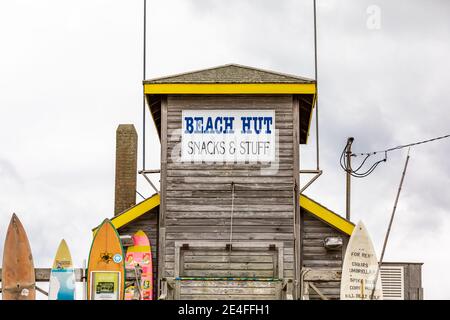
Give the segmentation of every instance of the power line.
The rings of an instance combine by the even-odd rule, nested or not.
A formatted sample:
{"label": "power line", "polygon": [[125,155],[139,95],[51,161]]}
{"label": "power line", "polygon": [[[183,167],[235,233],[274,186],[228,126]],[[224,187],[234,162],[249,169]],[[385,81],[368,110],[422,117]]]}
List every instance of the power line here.
{"label": "power line", "polygon": [[450,133],[446,135],[430,139],[412,143],[404,145],[400,145],[395,147],[384,150],[371,152],[367,153],[353,153],[352,156],[369,156],[374,155],[378,153],[386,153],[392,151],[399,150],[408,147],[410,147],[431,142],[443,139],[448,138],[450,137]]}
{"label": "power line", "polygon": [[[353,169],[351,164],[346,155],[348,151],[349,145],[347,143],[342,152],[340,158],[340,165],[343,170],[348,173],[352,176],[358,178],[362,178],[366,177],[372,173],[377,167],[381,163],[387,161],[387,156],[388,152],[394,151],[431,142],[443,139],[450,137],[450,134],[441,136],[434,138],[403,145],[401,145],[391,148],[383,150],[366,153],[353,153],[350,155],[356,157],[360,156],[364,156],[364,158],[356,169]],[[378,154],[384,154],[383,159],[376,161],[372,164],[366,169],[363,169],[368,159],[372,156]]]}
{"label": "power line", "polygon": [[340,164],[341,168],[352,176],[358,178],[362,178],[366,177],[372,173],[381,162],[386,162],[387,160],[387,153],[385,153],[385,155],[384,159],[379,160],[372,164],[368,169],[362,170],[363,167],[366,162],[371,155],[371,154],[367,155],[358,167],[357,169],[353,169],[350,162],[346,156],[346,152],[347,152],[349,146],[348,143],[347,143],[342,152],[340,158]]}

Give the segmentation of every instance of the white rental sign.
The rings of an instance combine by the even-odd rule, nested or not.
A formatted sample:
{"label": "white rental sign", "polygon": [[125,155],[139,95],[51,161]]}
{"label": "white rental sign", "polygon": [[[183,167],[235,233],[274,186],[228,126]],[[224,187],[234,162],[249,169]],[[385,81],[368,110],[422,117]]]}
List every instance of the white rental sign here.
{"label": "white rental sign", "polygon": [[275,120],[275,110],[182,110],[182,126],[181,157],[181,161],[196,162],[204,161],[209,162],[271,162],[275,161],[276,149]]}
{"label": "white rental sign", "polygon": [[342,269],[340,299],[343,300],[370,300],[372,297],[372,292],[375,287],[373,300],[382,300],[383,296],[381,282],[381,278],[375,279],[377,274],[378,262],[372,242],[364,224],[360,221],[354,229],[347,246]]}

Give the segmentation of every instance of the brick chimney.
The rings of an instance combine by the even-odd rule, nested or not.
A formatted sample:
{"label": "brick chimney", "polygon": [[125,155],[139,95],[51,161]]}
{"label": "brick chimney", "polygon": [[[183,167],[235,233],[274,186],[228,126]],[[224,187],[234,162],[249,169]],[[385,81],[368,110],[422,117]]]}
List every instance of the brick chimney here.
{"label": "brick chimney", "polygon": [[137,170],[137,133],[133,124],[120,124],[116,131],[116,158],[115,181],[115,201],[114,214],[116,215],[133,206],[136,204],[136,192]]}

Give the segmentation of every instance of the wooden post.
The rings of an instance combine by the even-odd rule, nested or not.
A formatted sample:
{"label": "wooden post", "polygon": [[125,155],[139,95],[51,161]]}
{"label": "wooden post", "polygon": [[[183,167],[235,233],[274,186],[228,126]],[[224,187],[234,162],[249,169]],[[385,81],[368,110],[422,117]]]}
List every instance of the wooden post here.
{"label": "wooden post", "polygon": [[166,237],[165,214],[166,216],[166,195],[167,159],[167,141],[168,137],[167,120],[167,110],[168,106],[167,102],[167,98],[165,95],[161,100],[161,158],[160,191],[159,225],[158,227],[159,231],[158,250],[158,292],[160,292],[161,279],[166,277],[165,271]]}
{"label": "wooden post", "polygon": [[351,213],[351,153],[352,155],[351,148],[352,144],[354,140],[354,138],[353,137],[349,137],[347,142],[346,155],[347,159],[346,186],[346,219],[350,221]]}
{"label": "wooden post", "polygon": [[302,264],[301,253],[301,230],[300,220],[301,222],[300,214],[299,195],[300,177],[299,172],[300,150],[299,146],[300,142],[300,110],[299,112],[300,104],[298,97],[294,95],[293,98],[293,132],[293,168],[294,186],[293,195],[294,215],[293,219],[294,223],[294,246],[295,250],[294,255],[294,299],[298,299],[301,295],[300,290],[301,264]]}

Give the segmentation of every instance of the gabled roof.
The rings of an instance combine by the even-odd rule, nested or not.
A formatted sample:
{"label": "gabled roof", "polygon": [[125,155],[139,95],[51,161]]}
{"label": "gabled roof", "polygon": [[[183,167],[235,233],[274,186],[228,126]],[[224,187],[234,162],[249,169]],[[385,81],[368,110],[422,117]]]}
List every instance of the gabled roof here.
{"label": "gabled roof", "polygon": [[256,68],[237,64],[227,64],[225,65],[189,72],[162,77],[146,80],[144,80],[143,84],[168,83],[228,83],[232,84],[247,83],[284,83],[307,84],[315,84],[314,80],[307,78],[266,70]]}
{"label": "gabled roof", "polygon": [[316,84],[314,80],[302,77],[235,64],[228,64],[222,66],[146,80],[143,81],[145,93],[150,111],[160,138],[161,138],[161,101],[165,95],[247,95],[251,94],[256,95],[293,95],[298,97],[300,118],[300,134],[299,141],[302,145],[307,143],[312,116],[312,111],[315,104]]}
{"label": "gabled roof", "polygon": [[[332,227],[348,235],[352,234],[354,228],[354,224],[327,208],[304,195],[300,195],[300,206],[307,211]],[[160,194],[154,194],[154,195],[111,219],[112,224],[118,229],[124,226],[150,211],[151,210],[159,206],[160,202]],[[93,229],[95,234],[97,227]]]}

